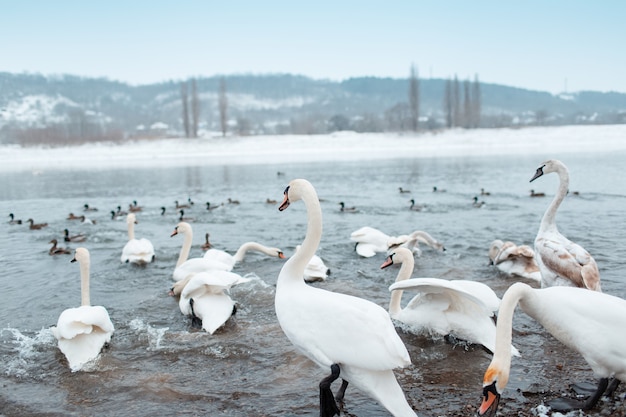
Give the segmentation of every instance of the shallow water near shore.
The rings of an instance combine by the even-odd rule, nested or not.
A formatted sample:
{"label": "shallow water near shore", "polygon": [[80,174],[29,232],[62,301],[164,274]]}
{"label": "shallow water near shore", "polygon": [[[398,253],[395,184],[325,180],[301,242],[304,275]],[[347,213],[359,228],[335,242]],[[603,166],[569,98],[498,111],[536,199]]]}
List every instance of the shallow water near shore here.
{"label": "shallow water near shore", "polygon": [[[558,211],[557,222],[562,233],[587,249],[600,265],[603,292],[626,298],[624,209],[626,189],[621,173],[626,152],[595,152],[423,158],[233,165],[152,166],[139,168],[72,168],[55,170],[0,172],[1,213],[48,224],[43,230],[29,230],[27,225],[0,224],[4,238],[0,240],[2,296],[0,311],[0,412],[8,416],[129,415],[318,416],[318,382],[327,374],[298,353],[281,331],[274,312],[274,288],[283,261],[250,253],[233,271],[252,278],[252,282],[232,288],[231,295],[239,307],[236,315],[212,336],[191,326],[191,321],[180,313],[176,299],[167,295],[183,237],[169,237],[178,220],[173,201],[196,203],[184,212],[195,231],[191,257],[202,256],[201,246],[208,231],[214,246],[233,254],[243,242],[254,241],[281,248],[289,257],[305,236],[306,220],[304,205],[298,202],[282,213],[265,199],[281,200],[286,185],[293,178],[307,178],[316,188],[322,203],[324,230],[318,254],[332,270],[329,280],[312,285],[365,298],[387,308],[389,300],[388,286],[395,280],[398,268],[380,269],[384,254],[366,260],[356,255],[350,233],[363,226],[375,227],[393,236],[423,229],[447,246],[444,254],[425,247],[412,276],[475,280],[489,284],[500,297],[515,279],[505,277],[488,265],[488,246],[494,238],[532,245],[542,215],[557,188],[558,178],[552,174],[528,184],[538,165],[547,158],[559,158],[569,167],[571,192]],[[484,348],[425,335],[413,335],[397,327],[414,364],[395,372],[409,402],[420,416],[472,416],[480,402],[483,374],[492,357]],[[502,415],[530,416],[542,400],[570,394],[569,384],[582,381],[596,382],[589,367],[578,354],[571,352],[518,309],[514,321],[513,342],[523,356],[513,359],[511,379],[501,401]],[[88,372],[71,373],[49,329],[64,309],[80,304],[79,269],[70,256],[48,256],[49,240],[62,238],[65,227],[73,234],[86,233],[86,243],[68,243],[69,248],[87,247],[91,254],[91,302],[107,308],[116,329],[110,345]],[[151,239],[156,251],[156,261],[144,267],[120,263],[121,250],[127,239],[125,219],[112,220],[109,212],[119,205],[126,209],[134,199],[144,209],[137,214],[136,236]],[[346,415],[364,417],[389,415],[379,405],[353,388],[346,392]],[[623,386],[612,399],[585,415],[624,415]],[[92,225],[66,220],[70,211],[97,221]],[[422,212],[408,211],[410,197],[426,207]],[[358,208],[357,213],[340,213],[339,201]],[[547,193],[546,198],[529,198],[529,189]],[[471,205],[476,195],[487,203],[478,210]],[[207,212],[205,202],[224,206]],[[99,211],[83,213],[85,203]],[[239,200],[240,204],[226,204],[228,198]],[[447,191],[434,194],[433,185]],[[411,191],[400,195],[398,186]],[[481,187],[491,193],[480,197]]]}

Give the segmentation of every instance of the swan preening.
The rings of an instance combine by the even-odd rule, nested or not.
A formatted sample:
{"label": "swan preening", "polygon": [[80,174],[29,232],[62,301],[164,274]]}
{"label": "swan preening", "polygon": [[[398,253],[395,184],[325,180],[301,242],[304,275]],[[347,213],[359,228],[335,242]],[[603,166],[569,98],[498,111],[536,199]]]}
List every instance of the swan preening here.
{"label": "swan preening", "polygon": [[[405,324],[412,331],[419,334],[426,332],[443,336],[451,335],[468,342],[482,345],[493,353],[495,349],[496,329],[493,318],[501,302],[491,288],[480,282],[461,280],[449,280],[434,278],[410,278],[414,268],[414,260],[412,252],[408,248],[399,247],[390,254],[381,266],[381,270],[393,264],[401,264],[395,283],[388,288],[392,292],[389,307],[389,314],[393,319]],[[400,307],[404,289],[419,292],[404,308]],[[509,349],[516,355],[520,354],[512,345]]]}
{"label": "swan preening", "polygon": [[235,264],[242,261],[248,251],[255,251],[273,257],[284,259],[285,257],[281,249],[272,247],[268,247],[256,242],[245,242],[240,246],[234,256],[222,250],[212,248],[207,250],[203,256],[204,259],[211,260],[222,263],[228,267],[231,271]]}
{"label": "swan preening", "polygon": [[318,248],[322,233],[322,217],[321,208],[315,189],[307,180],[297,179],[290,182],[284,193],[284,199],[278,210],[284,211],[292,202],[303,200],[307,213],[307,226],[306,235],[300,249],[283,265],[276,284],[275,307],[279,323],[285,334],[299,351],[331,374],[320,382],[320,416],[327,417],[340,414],[330,387],[331,383],[341,376],[343,382],[336,399],[341,402],[349,382],[376,400],[395,416],[416,416],[395,377],[392,369],[410,365],[411,361],[407,350],[397,333],[389,315],[383,308],[369,301],[356,297],[324,290],[306,284],[303,278],[305,267]]}
{"label": "swan preening", "polygon": [[358,254],[363,257],[371,257],[380,252],[387,253],[391,249],[401,246],[407,247],[418,255],[422,255],[419,246],[420,242],[425,244],[437,250],[445,251],[444,245],[439,242],[426,232],[422,231],[414,231],[409,235],[391,236],[373,227],[365,226],[351,233],[350,239],[356,243],[355,249]]}
{"label": "swan preening", "polygon": [[135,213],[129,213],[127,216],[127,223],[128,241],[123,248],[121,258],[121,262],[127,263],[146,264],[153,261],[155,256],[154,248],[151,242],[147,238],[136,239],[134,233],[134,225],[137,223]]}
{"label": "swan preening", "polygon": [[[508,382],[511,363],[511,354],[508,348],[512,339],[512,321],[515,308],[518,303],[523,311],[542,325],[548,332],[565,345],[581,354],[600,381],[597,392],[585,402],[570,400],[570,409],[581,408],[586,410],[593,408],[607,387],[609,378],[613,378],[617,381],[626,381],[626,331],[626,300],[599,292],[564,286],[535,289],[523,283],[515,283],[507,290],[502,299],[498,316],[496,342],[496,348],[493,358],[484,375],[483,388],[483,400],[479,410],[479,415],[495,416],[500,397]],[[618,382],[613,382],[613,390]]]}
{"label": "swan preening", "polygon": [[114,329],[107,310],[101,306],[90,306],[89,280],[90,256],[88,250],[84,248],[77,248],[74,257],[71,262],[78,261],[80,266],[81,286],[81,307],[65,309],[59,317],[56,327],[50,328],[58,341],[59,348],[68,360],[71,371],[81,370],[85,365],[98,357],[104,345],[110,342]]}
{"label": "swan preening", "polygon": [[567,194],[569,185],[569,173],[567,167],[561,162],[557,160],[547,160],[537,169],[535,175],[531,178],[531,182],[546,174],[557,173],[559,180],[559,186],[556,194],[544,214],[534,243],[537,263],[542,274],[542,287],[558,285],[572,286],[586,288],[597,291],[601,291],[600,276],[598,268],[594,259],[584,248],[568,239],[559,232],[556,223],[556,212]]}
{"label": "swan preening", "polygon": [[489,253],[490,263],[495,266],[501,271],[509,275],[516,276],[541,282],[541,274],[535,258],[535,251],[527,245],[522,245],[518,246],[512,242],[508,241],[504,242],[500,239],[496,239],[490,244]]}

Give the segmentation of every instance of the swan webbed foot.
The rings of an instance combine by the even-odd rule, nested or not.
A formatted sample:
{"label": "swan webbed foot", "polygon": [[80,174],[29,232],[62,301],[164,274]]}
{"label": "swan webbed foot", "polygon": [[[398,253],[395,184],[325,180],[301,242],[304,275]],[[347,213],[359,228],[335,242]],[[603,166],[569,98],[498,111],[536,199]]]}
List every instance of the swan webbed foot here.
{"label": "swan webbed foot", "polygon": [[615,391],[619,385],[620,384],[620,380],[616,378],[613,378],[609,384],[605,392],[605,396],[608,397],[612,397]]}
{"label": "swan webbed foot", "polygon": [[[596,390],[590,389],[582,385],[578,384],[575,387],[578,393],[584,395],[584,393],[591,393],[586,400],[573,399],[569,398],[558,398],[548,401],[547,403],[553,411],[566,412],[574,410],[583,410],[585,411],[593,409],[599,400],[606,391],[609,384],[608,378],[602,378],[599,382]],[[613,390],[617,387],[617,383],[613,389]]]}
{"label": "swan webbed foot", "polygon": [[341,386],[335,395],[335,399],[341,410],[344,406],[344,402],[345,392],[348,386],[349,382],[346,380],[342,380],[342,384]]}
{"label": "swan webbed foot", "polygon": [[331,374],[323,379],[319,384],[320,392],[320,417],[332,417],[340,414],[340,411],[336,404],[335,399],[331,390],[331,384],[339,377],[340,371],[340,367],[336,364],[331,364]]}

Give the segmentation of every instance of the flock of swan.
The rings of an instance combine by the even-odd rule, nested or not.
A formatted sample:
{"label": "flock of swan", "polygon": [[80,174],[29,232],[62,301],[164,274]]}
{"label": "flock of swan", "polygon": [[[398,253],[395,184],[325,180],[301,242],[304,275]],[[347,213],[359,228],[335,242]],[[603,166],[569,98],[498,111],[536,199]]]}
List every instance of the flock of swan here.
{"label": "flock of swan", "polygon": [[[391,236],[373,227],[363,227],[350,234],[360,257],[372,257],[379,253],[386,254],[381,269],[400,264],[395,282],[389,287],[390,297],[388,310],[366,299],[330,291],[309,283],[327,278],[330,272],[316,253],[322,238],[323,223],[321,206],[315,187],[304,178],[289,181],[278,210],[284,212],[291,204],[302,201],[306,209],[306,235],[294,254],[283,264],[276,283],[275,312],[283,333],[300,352],[329,374],[319,383],[320,417],[340,415],[348,386],[352,385],[378,402],[394,416],[416,416],[394,374],[394,369],[411,365],[411,358],[396,330],[397,322],[417,333],[425,331],[443,336],[450,335],[483,346],[494,355],[484,375],[482,400],[478,415],[495,416],[503,392],[508,382],[512,358],[520,354],[512,342],[512,320],[517,305],[562,343],[581,354],[600,381],[596,391],[587,401],[563,400],[554,406],[561,410],[594,408],[602,395],[610,395],[626,376],[626,336],[623,331],[626,321],[626,300],[602,292],[597,264],[586,250],[559,233],[556,223],[556,213],[569,190],[569,174],[566,166],[558,160],[548,160],[540,165],[530,182],[550,173],[556,173],[560,181],[557,193],[543,215],[533,248],[495,239],[489,249],[490,262],[503,272],[537,282],[539,289],[518,281],[510,286],[501,299],[485,284],[468,280],[449,280],[428,277],[412,278],[416,257],[421,255],[420,243],[444,252],[445,246],[423,230],[406,235]],[[235,255],[210,247],[207,233],[204,257],[189,258],[193,232],[190,223],[180,221],[170,236],[183,235],[182,247],[172,274],[172,295],[179,296],[179,309],[211,335],[222,326],[237,310],[228,289],[250,281],[231,270],[249,250],[280,259],[286,258],[281,250],[253,242],[243,243]],[[90,306],[89,288],[90,260],[88,249],[76,248],[72,261],[80,263],[81,305],[62,312],[52,331],[72,371],[78,371],[99,356],[103,347],[110,341],[115,328],[104,306]],[[136,215],[127,213],[128,240],[122,250],[121,262],[148,264],[154,260],[154,248],[148,239],[135,239]],[[404,290],[417,293],[403,308],[401,301]],[[341,387],[334,395],[330,385],[341,378]]]}

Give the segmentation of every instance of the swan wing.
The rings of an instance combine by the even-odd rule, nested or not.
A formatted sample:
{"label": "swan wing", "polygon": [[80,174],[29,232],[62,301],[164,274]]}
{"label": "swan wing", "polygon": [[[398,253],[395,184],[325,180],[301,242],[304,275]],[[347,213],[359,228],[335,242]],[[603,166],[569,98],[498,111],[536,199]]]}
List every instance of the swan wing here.
{"label": "swan wing", "polygon": [[207,250],[203,256],[204,259],[207,259],[217,261],[229,266],[232,270],[235,264],[234,256],[222,250],[211,248]]}
{"label": "swan wing", "polygon": [[153,244],[147,239],[144,238],[140,239],[133,239],[128,241],[124,246],[121,257],[121,262],[142,263],[147,263],[151,262],[155,254]]}
{"label": "swan wing", "polygon": [[173,279],[176,281],[180,281],[184,279],[189,275],[201,272],[220,270],[225,271],[230,271],[230,267],[224,263],[209,259],[201,258],[192,258],[175,268],[173,275]]}
{"label": "swan wing", "polygon": [[314,255],[305,268],[304,275],[304,279],[308,281],[318,279],[326,279],[328,271],[328,268],[320,257],[316,255]]}
{"label": "swan wing", "polygon": [[362,256],[367,258],[375,256],[377,252],[378,246],[372,244],[366,243],[357,243],[355,249],[358,255]]}
{"label": "swan wing", "polygon": [[365,226],[351,233],[350,239],[355,242],[360,243],[364,243],[372,245],[377,248],[377,251],[382,252],[386,251],[388,247],[387,243],[390,237],[386,234],[379,230],[368,226]]}
{"label": "swan wing", "polygon": [[600,285],[600,277],[596,262],[585,249],[561,236],[554,235],[542,237],[536,240],[535,246],[536,252],[540,258],[543,265],[553,273],[558,276],[571,281],[574,286],[585,287],[591,289],[599,289]]}
{"label": "swan wing", "polygon": [[202,320],[202,328],[209,333],[212,334],[219,328],[232,316],[235,304],[234,301],[226,294],[222,292],[218,293],[207,293],[193,298],[193,311],[196,316]]}
{"label": "swan wing", "polygon": [[334,363],[338,363],[369,370],[385,370],[410,365],[410,357],[386,310],[371,302],[360,298],[310,287],[286,294],[277,290],[276,311],[281,327],[293,344],[306,355],[320,366],[327,367]]}
{"label": "swan wing", "polygon": [[58,319],[57,326],[52,328],[52,332],[57,339],[59,348],[68,360],[71,370],[74,371],[80,370],[86,363],[91,361],[97,357],[105,343],[110,342],[114,327],[105,308],[101,306],[80,306],[82,307],[66,309],[62,312]]}

